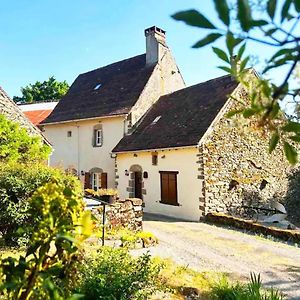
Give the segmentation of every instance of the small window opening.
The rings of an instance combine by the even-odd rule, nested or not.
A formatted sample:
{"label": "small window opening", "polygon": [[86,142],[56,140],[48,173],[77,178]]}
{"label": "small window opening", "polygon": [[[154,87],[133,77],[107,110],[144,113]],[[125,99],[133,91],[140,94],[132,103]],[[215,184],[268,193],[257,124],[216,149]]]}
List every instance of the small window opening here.
{"label": "small window opening", "polygon": [[263,179],[260,185],[259,189],[262,190],[265,188],[268,183],[268,181],[267,181],[264,179]]}
{"label": "small window opening", "polygon": [[72,131],[68,131],[67,133],[67,137],[72,137]]}
{"label": "small window opening", "polygon": [[97,90],[103,85],[100,83],[98,84],[94,87],[94,90]]}
{"label": "small window opening", "polygon": [[158,154],[156,153],[152,153],[152,165],[157,165],[158,163]]}
{"label": "small window opening", "polygon": [[229,184],[229,190],[228,188],[229,191],[234,189],[235,188],[239,185],[239,182],[235,180],[231,180]]}
{"label": "small window opening", "polygon": [[160,120],[161,116],[157,116],[153,121],[151,124],[152,125],[156,124],[156,123]]}

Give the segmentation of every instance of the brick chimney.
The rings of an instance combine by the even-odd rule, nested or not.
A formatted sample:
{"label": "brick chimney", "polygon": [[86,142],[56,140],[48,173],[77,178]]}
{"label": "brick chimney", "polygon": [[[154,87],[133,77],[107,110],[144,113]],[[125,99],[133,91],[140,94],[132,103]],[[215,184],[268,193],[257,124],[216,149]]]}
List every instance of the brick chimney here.
{"label": "brick chimney", "polygon": [[167,48],[166,43],[166,31],[163,30],[155,26],[149,28],[145,29],[146,45],[146,65],[151,65],[157,63],[162,57],[164,51],[162,49]]}

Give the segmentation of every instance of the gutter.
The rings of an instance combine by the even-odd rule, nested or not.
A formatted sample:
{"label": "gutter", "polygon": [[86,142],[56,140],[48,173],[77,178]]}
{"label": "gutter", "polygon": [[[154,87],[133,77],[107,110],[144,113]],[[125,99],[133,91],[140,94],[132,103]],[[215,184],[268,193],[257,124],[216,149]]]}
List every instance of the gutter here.
{"label": "gutter", "polygon": [[145,149],[137,150],[119,151],[113,151],[110,153],[121,154],[127,153],[140,152],[149,152],[160,151],[173,150],[184,149],[193,148],[197,148],[200,146],[196,144],[197,145],[183,146],[173,147],[165,148],[161,148]]}
{"label": "gutter", "polygon": [[54,122],[44,123],[40,123],[41,126],[45,126],[49,125],[60,124],[76,122],[83,121],[94,120],[110,118],[121,117],[128,115],[124,113],[125,114],[112,115],[96,117],[88,118],[77,119],[62,121]]}

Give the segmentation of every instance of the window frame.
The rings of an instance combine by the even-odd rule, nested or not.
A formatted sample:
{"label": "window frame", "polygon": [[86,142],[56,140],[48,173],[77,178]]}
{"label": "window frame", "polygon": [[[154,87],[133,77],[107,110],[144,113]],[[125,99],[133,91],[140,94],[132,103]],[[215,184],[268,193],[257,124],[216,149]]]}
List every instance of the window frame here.
{"label": "window frame", "polygon": [[97,147],[101,147],[103,144],[103,132],[101,128],[97,128],[99,129],[94,129],[94,146]]}
{"label": "window frame", "polygon": [[[161,198],[159,202],[163,204],[175,206],[179,206],[178,199],[178,183],[177,176],[179,172],[177,171],[159,171],[160,177],[160,186]],[[169,175],[171,175],[169,174],[175,175],[175,199],[169,200],[171,199],[163,199],[163,175],[167,175],[165,174]],[[168,188],[169,186],[169,176],[168,178]],[[168,189],[168,197],[169,195],[169,187]]]}

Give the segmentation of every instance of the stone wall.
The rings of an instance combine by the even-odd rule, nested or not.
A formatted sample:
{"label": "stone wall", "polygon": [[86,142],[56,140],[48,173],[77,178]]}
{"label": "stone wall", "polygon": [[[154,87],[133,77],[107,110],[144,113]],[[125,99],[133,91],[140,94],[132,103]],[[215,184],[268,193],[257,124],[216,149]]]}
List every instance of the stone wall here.
{"label": "stone wall", "polygon": [[[203,163],[199,171],[203,173],[203,178],[205,178],[205,198],[201,199],[200,205],[205,214],[212,212],[221,212],[241,216],[253,217],[253,207],[271,208],[273,200],[281,201],[287,192],[288,184],[288,180],[287,176],[290,168],[282,152],[278,147],[272,154],[268,154],[268,144],[270,136],[268,132],[262,132],[262,128],[257,128],[253,120],[237,116],[229,119],[224,116],[228,111],[238,108],[236,101],[230,100],[225,107],[218,120],[213,125],[203,143],[203,149],[200,147],[200,154],[203,150]],[[247,95],[240,87],[235,91],[235,96],[244,99]]]}
{"label": "stone wall", "polygon": [[[113,228],[117,229],[121,227],[124,227],[134,231],[142,231],[142,221],[143,215],[142,200],[137,198],[130,198],[126,199],[121,199],[117,200],[112,206],[106,205],[106,224],[108,228]],[[97,212],[97,216],[100,222],[102,222],[102,212],[98,210]]]}

